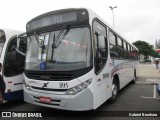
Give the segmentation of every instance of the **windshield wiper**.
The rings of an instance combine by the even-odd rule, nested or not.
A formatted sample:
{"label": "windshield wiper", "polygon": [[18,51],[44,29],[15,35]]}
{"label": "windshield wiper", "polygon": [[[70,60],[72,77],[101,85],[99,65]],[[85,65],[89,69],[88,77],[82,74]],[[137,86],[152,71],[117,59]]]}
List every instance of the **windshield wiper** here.
{"label": "windshield wiper", "polygon": [[[67,25],[64,26],[63,28],[61,29],[61,31],[58,33],[57,37],[55,38],[55,32],[53,37],[53,43],[52,43],[52,53],[51,53],[51,60],[53,60],[53,55],[54,55],[54,48],[57,48],[68,33],[70,29],[67,29],[66,31],[65,30],[67,28]],[[61,35],[63,34],[62,38],[60,39]],[[64,31],[66,32],[64,33]],[[64,33],[64,34],[63,33]]]}
{"label": "windshield wiper", "polygon": [[70,30],[71,29],[67,29],[65,33],[63,35],[61,39],[57,40],[58,41],[54,44],[54,48],[57,48],[65,37],[68,33]]}
{"label": "windshield wiper", "polygon": [[[54,34],[53,43],[52,43],[52,48],[57,48],[59,45],[61,43],[62,39],[64,39],[68,32],[69,32],[70,29],[68,29],[65,31],[66,28],[67,28],[67,25],[64,26],[64,27],[61,29],[61,31],[58,33],[57,37],[55,38],[55,34]],[[63,37],[60,39],[61,35],[63,34]],[[64,33],[64,31],[66,32]],[[64,34],[63,33],[64,33]]]}
{"label": "windshield wiper", "polygon": [[54,33],[52,46],[52,51],[51,56],[51,60],[53,60],[54,49],[53,44],[54,46],[55,37],[55,33]]}

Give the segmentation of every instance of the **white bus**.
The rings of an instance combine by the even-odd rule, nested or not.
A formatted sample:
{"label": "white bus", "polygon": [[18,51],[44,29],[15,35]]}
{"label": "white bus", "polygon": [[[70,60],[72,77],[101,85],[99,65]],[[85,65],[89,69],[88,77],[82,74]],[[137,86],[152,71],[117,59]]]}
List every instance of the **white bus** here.
{"label": "white bus", "polygon": [[114,102],[117,98],[119,91],[131,81],[135,82],[136,74],[135,62],[138,57],[138,49],[127,41],[92,11],[87,9],[64,9],[43,14],[29,21],[26,26],[27,46],[27,51],[24,75],[24,100],[29,103],[59,109],[81,111],[95,109],[102,105],[106,100],[110,100],[110,102]]}
{"label": "white bus", "polygon": [[[6,101],[21,99],[23,98],[23,78],[24,80],[23,73],[24,65],[25,61],[25,57],[21,55],[17,54],[14,54],[16,46],[17,46],[17,35],[22,33],[21,31],[5,29],[0,29],[0,64],[1,68],[0,77],[1,75],[3,79],[4,80],[0,79],[1,86],[0,91],[2,95],[3,93],[3,100]],[[21,43],[19,47],[19,49],[22,51],[20,52],[25,52],[26,48],[26,40],[21,40],[21,42],[25,42],[23,44]]]}

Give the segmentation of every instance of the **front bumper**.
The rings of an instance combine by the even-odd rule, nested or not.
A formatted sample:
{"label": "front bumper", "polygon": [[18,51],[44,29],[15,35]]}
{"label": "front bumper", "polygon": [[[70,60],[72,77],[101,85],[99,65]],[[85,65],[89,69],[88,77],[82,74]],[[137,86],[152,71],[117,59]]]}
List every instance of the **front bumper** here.
{"label": "front bumper", "polygon": [[[30,91],[25,88],[24,89],[24,101],[30,103],[37,105],[42,106],[53,108],[67,110],[82,111],[89,110],[93,109],[93,95],[89,88],[87,88],[79,93],[78,93],[75,95],[60,95],[48,93],[36,92]],[[51,103],[41,103],[39,100],[39,98],[40,96],[49,97],[51,98]]]}

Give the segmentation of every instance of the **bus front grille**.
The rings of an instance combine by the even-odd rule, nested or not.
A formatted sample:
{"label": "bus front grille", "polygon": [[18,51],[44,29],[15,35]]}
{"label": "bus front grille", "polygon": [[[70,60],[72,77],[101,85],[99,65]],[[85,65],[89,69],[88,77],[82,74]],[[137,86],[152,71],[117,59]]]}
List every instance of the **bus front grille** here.
{"label": "bus front grille", "polygon": [[91,70],[92,70],[93,66],[91,66],[83,69],[71,71],[38,71],[28,70],[24,70],[24,73],[27,78],[37,80],[41,80],[46,81],[44,80],[49,81],[69,81],[79,77],[86,74],[87,73]]}
{"label": "bus front grille", "polygon": [[58,73],[51,74],[47,73],[48,74],[42,73],[25,73],[26,77],[28,77],[30,79],[40,80],[55,81],[68,81],[72,79],[73,78],[73,74]]}
{"label": "bus front grille", "polygon": [[37,90],[49,91],[58,92],[65,92],[69,89],[56,89],[44,88],[32,86],[30,87]]}

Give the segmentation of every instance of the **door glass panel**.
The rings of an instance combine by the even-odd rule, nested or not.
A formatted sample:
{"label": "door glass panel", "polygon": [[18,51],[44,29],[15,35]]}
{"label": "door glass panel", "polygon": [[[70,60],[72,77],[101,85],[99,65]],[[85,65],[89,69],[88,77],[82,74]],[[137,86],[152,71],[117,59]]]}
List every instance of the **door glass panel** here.
{"label": "door glass panel", "polygon": [[[23,73],[25,58],[26,57],[20,54],[16,51],[17,45],[17,37],[13,37],[15,38],[12,38],[10,42],[8,44],[6,51],[6,53],[4,61],[4,75],[7,77],[15,76]],[[20,42],[19,50],[23,51],[22,52],[26,51],[26,40]]]}

